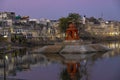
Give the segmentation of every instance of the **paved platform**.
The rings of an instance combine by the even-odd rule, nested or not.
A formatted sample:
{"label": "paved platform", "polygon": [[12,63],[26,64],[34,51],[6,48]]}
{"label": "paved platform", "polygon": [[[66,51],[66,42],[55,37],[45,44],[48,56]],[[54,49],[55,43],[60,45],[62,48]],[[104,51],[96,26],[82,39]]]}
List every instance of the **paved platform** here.
{"label": "paved platform", "polygon": [[60,52],[60,54],[77,54],[90,53],[103,52],[110,50],[109,48],[103,45],[99,44],[89,44],[87,45],[66,45]]}
{"label": "paved platform", "polygon": [[87,44],[84,45],[51,45],[45,46],[41,48],[39,48],[33,51],[35,53],[45,53],[60,54],[79,54],[90,53],[103,52],[108,51],[111,49],[101,44],[91,44],[85,45]]}

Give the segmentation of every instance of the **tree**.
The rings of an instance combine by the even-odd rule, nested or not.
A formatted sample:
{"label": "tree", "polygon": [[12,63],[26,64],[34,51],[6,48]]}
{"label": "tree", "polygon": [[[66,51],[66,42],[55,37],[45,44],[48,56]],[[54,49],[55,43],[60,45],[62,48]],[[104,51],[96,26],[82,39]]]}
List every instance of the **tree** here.
{"label": "tree", "polygon": [[77,13],[68,13],[70,14],[66,17],[63,17],[59,19],[59,23],[60,21],[59,25],[61,32],[65,32],[70,22],[74,22],[77,28],[78,26],[79,28],[80,24],[81,16]]}
{"label": "tree", "polygon": [[74,22],[76,22],[80,21],[81,17],[79,14],[75,13],[69,13],[68,17],[69,19],[70,20]]}
{"label": "tree", "polygon": [[69,19],[64,17],[62,18],[60,18],[59,21],[60,21],[59,25],[61,32],[65,32],[68,25]]}
{"label": "tree", "polygon": [[90,16],[89,21],[94,23],[95,24],[100,24],[99,20],[93,17],[91,17]]}
{"label": "tree", "polygon": [[70,21],[75,23],[76,27],[79,27],[80,25],[80,21],[82,17],[77,13],[70,13],[68,16],[68,18]]}

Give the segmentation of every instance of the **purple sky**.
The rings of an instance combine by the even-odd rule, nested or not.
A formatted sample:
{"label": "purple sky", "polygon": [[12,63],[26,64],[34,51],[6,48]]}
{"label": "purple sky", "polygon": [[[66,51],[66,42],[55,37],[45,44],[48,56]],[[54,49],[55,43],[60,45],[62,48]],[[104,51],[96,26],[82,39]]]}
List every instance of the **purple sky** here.
{"label": "purple sky", "polygon": [[118,0],[0,0],[0,11],[11,11],[16,12],[17,16],[18,14],[23,15],[27,15],[31,17],[32,18],[42,18],[57,19],[61,17],[63,17],[69,15],[67,14],[72,12],[81,14],[83,17],[84,13],[87,17],[89,17],[93,16],[97,18],[102,16],[100,15],[103,14],[103,18],[105,19],[112,20],[119,20],[120,22],[120,1]]}

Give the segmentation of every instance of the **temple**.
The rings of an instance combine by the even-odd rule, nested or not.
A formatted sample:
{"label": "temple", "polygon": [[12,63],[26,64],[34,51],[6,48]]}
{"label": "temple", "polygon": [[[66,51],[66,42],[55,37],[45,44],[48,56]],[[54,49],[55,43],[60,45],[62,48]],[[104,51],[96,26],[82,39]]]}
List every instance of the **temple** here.
{"label": "temple", "polygon": [[79,40],[78,30],[75,25],[74,23],[70,23],[69,26],[69,27],[66,31],[66,36],[65,40]]}

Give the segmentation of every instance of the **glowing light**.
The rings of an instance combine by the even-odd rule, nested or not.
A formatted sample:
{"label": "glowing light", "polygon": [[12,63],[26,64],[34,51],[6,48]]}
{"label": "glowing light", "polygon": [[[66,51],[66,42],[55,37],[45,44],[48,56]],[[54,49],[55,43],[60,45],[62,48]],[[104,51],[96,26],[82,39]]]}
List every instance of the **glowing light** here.
{"label": "glowing light", "polygon": [[9,36],[5,35],[3,37],[5,38]]}
{"label": "glowing light", "polygon": [[6,54],[5,59],[8,60],[8,56]]}

